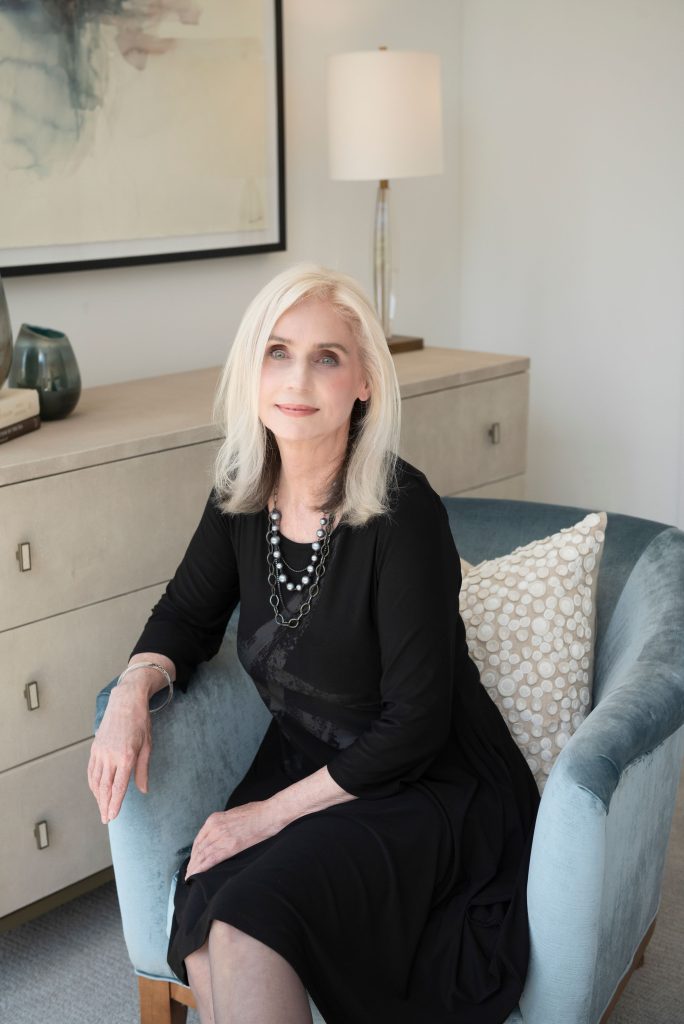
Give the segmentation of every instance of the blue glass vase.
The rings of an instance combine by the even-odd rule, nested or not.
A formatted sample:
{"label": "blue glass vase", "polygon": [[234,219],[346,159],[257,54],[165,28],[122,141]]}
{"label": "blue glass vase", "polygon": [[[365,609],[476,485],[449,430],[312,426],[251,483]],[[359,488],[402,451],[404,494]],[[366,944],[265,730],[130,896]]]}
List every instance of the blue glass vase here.
{"label": "blue glass vase", "polygon": [[10,370],[12,359],[12,342],[13,336],[8,308],[2,279],[0,277],[0,388],[4,384]]}
{"label": "blue glass vase", "polygon": [[22,323],[14,345],[14,353],[8,381],[9,387],[24,387],[38,390],[41,420],[52,420],[66,417],[77,405],[81,392],[81,377],[75,356],[68,337],[61,331]]}

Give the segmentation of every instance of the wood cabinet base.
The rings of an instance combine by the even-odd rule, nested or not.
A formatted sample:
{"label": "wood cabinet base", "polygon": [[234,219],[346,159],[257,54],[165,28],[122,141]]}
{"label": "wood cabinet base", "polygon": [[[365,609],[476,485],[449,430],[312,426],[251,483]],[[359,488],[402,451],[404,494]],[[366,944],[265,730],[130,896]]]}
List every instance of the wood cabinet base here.
{"label": "wood cabinet base", "polygon": [[20,926],[109,882],[114,880],[114,872],[111,866],[49,895],[0,918],[0,933],[6,932]]}

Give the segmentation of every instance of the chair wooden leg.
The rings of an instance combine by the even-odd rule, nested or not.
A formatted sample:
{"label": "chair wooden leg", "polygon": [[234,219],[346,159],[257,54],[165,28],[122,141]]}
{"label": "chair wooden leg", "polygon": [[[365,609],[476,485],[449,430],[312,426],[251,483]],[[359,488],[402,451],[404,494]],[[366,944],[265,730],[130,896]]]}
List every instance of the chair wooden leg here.
{"label": "chair wooden leg", "polygon": [[654,919],[641,942],[635,954],[631,965],[628,971],[623,978],[609,1005],[601,1018],[600,1024],[606,1024],[616,1005],[633,972],[643,965],[645,951],[655,929],[656,919]]}
{"label": "chair wooden leg", "polygon": [[191,990],[182,985],[138,976],[138,981],[140,1005],[140,1024],[186,1024],[188,1007],[196,1008],[196,1004]]}

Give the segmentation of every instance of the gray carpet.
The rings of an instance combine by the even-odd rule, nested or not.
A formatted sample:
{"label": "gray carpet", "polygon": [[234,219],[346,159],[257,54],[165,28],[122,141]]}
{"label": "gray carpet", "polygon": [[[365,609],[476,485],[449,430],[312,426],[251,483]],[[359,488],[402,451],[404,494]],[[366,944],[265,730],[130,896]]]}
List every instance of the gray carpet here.
{"label": "gray carpet", "polygon": [[[0,1023],[9,1024],[138,1024],[137,980],[130,966],[122,934],[115,887],[113,882],[0,936]],[[682,949],[684,938],[684,786],[680,786],[677,809],[666,864],[662,904],[643,967],[634,973],[611,1019],[611,1024],[681,1024],[684,1020],[684,993]],[[188,1011],[188,1024],[200,1024],[196,1010]]]}
{"label": "gray carpet", "polygon": [[[124,943],[114,881],[109,883],[9,932],[0,935],[0,1024],[138,1024],[139,1014],[137,978],[132,969]],[[201,1024],[196,1010],[188,1010],[188,1024]]]}

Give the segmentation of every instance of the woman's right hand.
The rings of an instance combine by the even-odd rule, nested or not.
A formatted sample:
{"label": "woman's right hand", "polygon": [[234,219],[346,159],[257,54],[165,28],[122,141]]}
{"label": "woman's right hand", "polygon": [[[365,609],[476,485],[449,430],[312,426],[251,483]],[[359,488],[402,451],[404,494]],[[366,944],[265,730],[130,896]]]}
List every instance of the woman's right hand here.
{"label": "woman's right hand", "polygon": [[146,794],[148,786],[148,770],[152,747],[151,732],[151,718],[146,690],[118,684],[111,690],[106,710],[92,744],[88,768],[88,784],[99,805],[102,822],[106,823],[116,817],[119,812],[133,769],[137,788]]}

